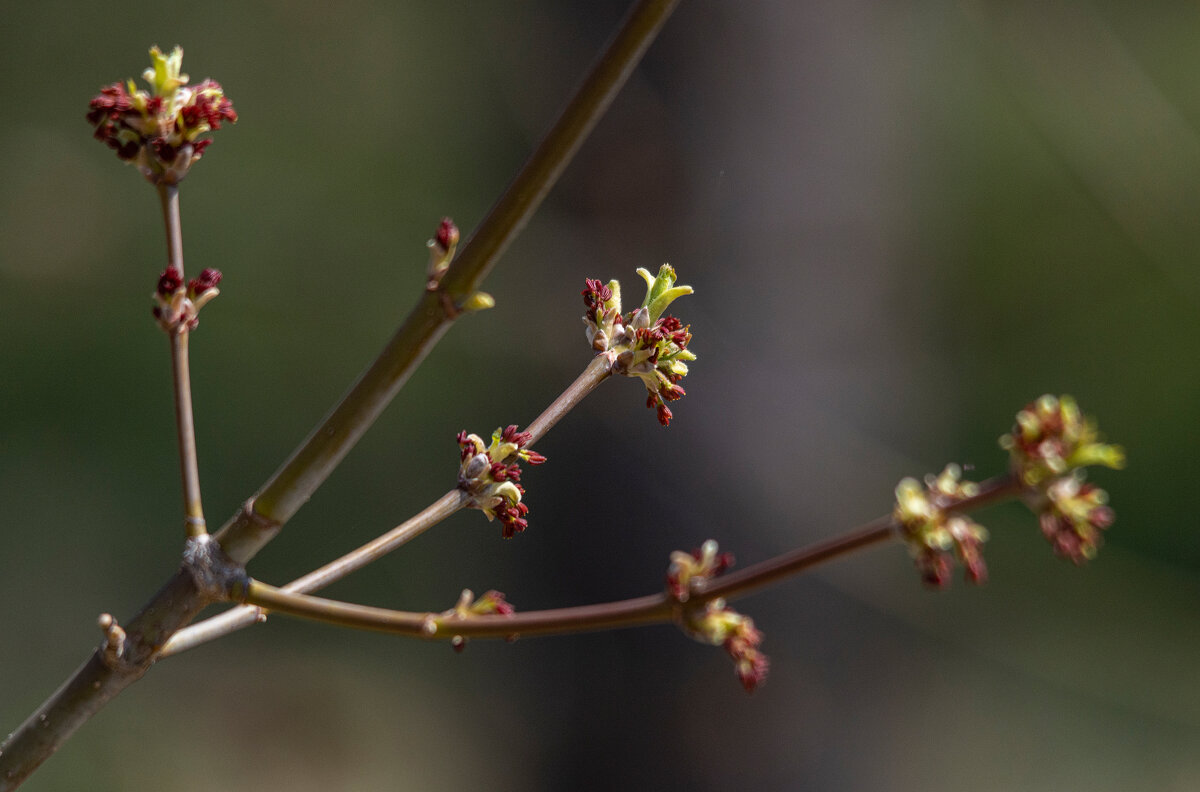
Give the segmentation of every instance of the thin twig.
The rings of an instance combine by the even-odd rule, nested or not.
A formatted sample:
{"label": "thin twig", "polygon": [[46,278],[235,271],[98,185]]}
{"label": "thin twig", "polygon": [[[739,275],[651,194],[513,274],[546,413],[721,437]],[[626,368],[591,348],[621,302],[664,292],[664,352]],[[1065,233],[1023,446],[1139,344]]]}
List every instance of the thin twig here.
{"label": "thin twig", "polygon": [[169,265],[178,269],[180,278],[184,278],[184,264],[179,199],[179,189],[178,184],[158,184],[158,188],[166,233]]}
{"label": "thin twig", "polygon": [[[185,516],[186,537],[194,538],[207,532],[203,514],[193,413],[188,346],[189,334],[186,326],[170,334],[170,343],[176,423]],[[179,191],[178,184],[159,184],[158,188],[163,215],[168,255],[168,267],[178,270],[180,282],[185,282]]]}
{"label": "thin twig", "polygon": [[[321,589],[393,551],[467,505],[467,497],[457,489],[447,493],[424,510],[395,528],[345,555],[283,586],[281,590],[288,593],[307,594]],[[260,607],[242,605],[183,629],[170,638],[160,654],[160,658],[177,654],[264,620],[265,616]],[[606,355],[597,355],[583,373],[525,429],[533,435],[530,444],[544,436],[560,419],[609,376],[611,364]]]}
{"label": "thin twig", "polygon": [[342,626],[421,638],[448,640],[459,634],[464,637],[507,638],[523,635],[545,635],[610,629],[670,621],[673,606],[664,594],[595,605],[519,613],[508,616],[480,616],[462,620],[445,614],[396,611],[287,592],[253,579],[247,587],[244,600],[271,611]]}
{"label": "thin twig", "polygon": [[[721,576],[710,581],[702,591],[704,598],[723,597],[728,599],[740,597],[814,566],[852,551],[883,542],[896,535],[897,526],[893,518],[889,515],[881,517],[837,538],[805,547]],[[978,494],[944,507],[947,512],[965,513],[980,509],[998,501],[1017,496],[1022,490],[1015,476],[1006,474],[980,482]]]}
{"label": "thin twig", "polygon": [[568,412],[576,406],[602,382],[610,376],[612,362],[607,354],[600,354],[593,359],[578,378],[537,417],[524,429],[533,436],[526,446],[531,446],[544,436]]}
{"label": "thin twig", "polygon": [[206,534],[206,527],[202,505],[198,466],[198,461],[191,394],[188,344],[190,333],[186,330],[170,333],[171,355],[174,384],[175,413],[185,511],[186,535],[191,538]]}
{"label": "thin twig", "polygon": [[[537,611],[520,612],[506,616],[476,616],[465,619],[443,613],[397,611],[304,595],[252,580],[244,593],[245,601],[271,611],[342,626],[428,639],[449,640],[456,636],[484,638],[510,638],[516,636],[561,634],[613,629],[672,621],[684,606],[664,593],[601,604]],[[694,609],[715,598],[735,599],[838,558],[897,537],[895,521],[888,514],[837,537],[805,546],[730,574],[713,579],[708,586],[691,591],[685,607]],[[1014,476],[1005,475],[983,482],[977,495],[948,507],[947,511],[970,512],[1021,493],[1021,486]]]}

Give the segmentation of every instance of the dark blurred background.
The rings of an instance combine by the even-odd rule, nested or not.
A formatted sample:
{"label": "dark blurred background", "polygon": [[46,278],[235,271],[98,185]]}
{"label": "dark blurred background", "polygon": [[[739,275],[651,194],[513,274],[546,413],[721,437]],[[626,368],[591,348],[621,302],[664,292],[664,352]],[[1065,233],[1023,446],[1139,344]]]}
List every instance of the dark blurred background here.
{"label": "dark blurred background", "polygon": [[[1200,788],[1200,553],[1194,497],[1200,424],[1200,133],[1200,10],[1185,2],[685,2],[565,177],[486,283],[498,307],[457,323],[368,436],[250,571],[280,584],[392,527],[453,485],[456,432],[530,421],[588,362],[579,293],[584,277],[621,278],[634,302],[642,291],[633,269],[671,262],[698,293],[676,304],[699,355],[670,429],[658,427],[637,382],[607,382],[538,446],[552,462],[526,474],[531,529],[509,542],[477,513],[461,513],[398,553],[328,590],[333,597],[416,610],[449,608],[462,588],[500,588],[522,610],[639,596],[659,587],[669,552],[714,537],[747,564],[886,513],[896,481],[958,461],[987,476],[1006,466],[996,441],[1020,406],[1043,392],[1071,393],[1130,454],[1127,471],[1097,473],[1119,516],[1097,561],[1079,570],[1054,558],[1031,516],[1014,504],[988,511],[990,585],[924,591],[900,545],[873,550],[738,603],[764,630],[773,673],[763,690],[746,697],[725,656],[666,627],[450,648],[278,619],[162,663],[85,727],[27,785],[28,790],[454,789],[1189,790]],[[5,123],[0,138],[0,726],[15,727],[94,647],[99,611],[128,618],[177,564],[181,533],[167,346],[148,313],[165,250],[155,192],[91,137],[83,112],[100,85],[142,73],[149,44],[185,46],[184,72],[221,81],[241,114],[185,182],[182,200],[188,269],[217,265],[227,276],[191,347],[202,472],[209,521],[220,525],[296,445],[374,355],[416,299],[426,263],[425,243],[444,214],[471,230],[523,160],[623,13],[626,2],[214,2],[176,6],[132,2],[8,4],[0,11]]]}

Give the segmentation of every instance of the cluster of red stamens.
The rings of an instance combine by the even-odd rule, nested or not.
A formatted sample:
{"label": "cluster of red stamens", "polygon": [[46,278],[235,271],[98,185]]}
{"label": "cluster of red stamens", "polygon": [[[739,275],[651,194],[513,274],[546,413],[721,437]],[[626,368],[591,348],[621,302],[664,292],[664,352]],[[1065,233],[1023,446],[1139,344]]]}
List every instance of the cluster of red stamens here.
{"label": "cluster of red stamens", "polygon": [[156,304],[153,309],[153,314],[163,329],[170,333],[194,330],[198,326],[198,310],[219,294],[218,286],[222,278],[221,271],[211,268],[203,269],[198,276],[188,281],[185,289],[181,272],[175,266],[169,266],[159,275],[154,296]]}
{"label": "cluster of red stamens", "polygon": [[688,349],[692,333],[679,319],[662,311],[678,296],[691,293],[691,287],[675,286],[675,270],[664,264],[656,278],[643,269],[637,271],[647,281],[647,295],[642,307],[622,315],[619,285],[615,280],[606,285],[595,279],[586,279],[582,295],[585,307],[584,321],[589,341],[595,351],[612,355],[612,372],[641,379],[647,390],[646,407],[655,410],[659,423],[668,427],[674,415],[666,403],[682,398],[687,392],[678,384],[688,372],[687,362],[696,358]]}
{"label": "cluster of red stamens", "polygon": [[519,431],[515,424],[493,432],[491,445],[485,447],[481,438],[463,431],[458,434],[457,441],[460,447],[460,467],[458,487],[472,497],[471,506],[484,512],[488,519],[498,519],[502,524],[502,536],[507,539],[526,529],[528,508],[522,501],[525,490],[519,482],[521,477],[520,460],[536,466],[547,461],[544,456],[525,447],[532,441],[532,433]]}
{"label": "cluster of red stamens", "polygon": [[188,76],[179,72],[183,52],[179,47],[167,56],[155,47],[151,49],[152,66],[144,75],[152,90],[137,89],[133,81],[111,83],[90,101],[86,119],[95,129],[94,136],[115,151],[120,159],[135,164],[151,182],[176,184],[211,143],[211,139],[199,137],[208,132],[220,129],[225,122],[237,122],[237,113],[218,81],[207,79],[194,86],[187,86]]}

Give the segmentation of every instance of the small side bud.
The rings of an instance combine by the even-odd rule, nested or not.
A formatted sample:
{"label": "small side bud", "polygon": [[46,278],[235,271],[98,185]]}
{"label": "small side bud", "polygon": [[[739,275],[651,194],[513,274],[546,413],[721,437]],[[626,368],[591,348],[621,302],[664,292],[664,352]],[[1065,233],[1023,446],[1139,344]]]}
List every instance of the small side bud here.
{"label": "small side bud", "polygon": [[756,628],[752,619],[728,607],[724,599],[716,598],[705,603],[701,606],[684,608],[678,619],[679,626],[688,635],[699,642],[723,647],[734,662],[735,672],[744,689],[749,693],[761,686],[765,680],[769,669],[769,659],[759,648],[763,638],[762,633]]}
{"label": "small side bud", "polygon": [[[503,593],[491,589],[477,600],[469,589],[464,589],[454,607],[441,614],[441,620],[445,622],[463,621],[483,616],[499,616],[506,617],[514,614],[515,610],[511,604],[507,602]],[[461,635],[454,635],[450,642],[456,652],[460,652],[466,647],[467,639]]]}
{"label": "small side bud", "polygon": [[689,553],[678,551],[671,552],[666,580],[667,593],[679,603],[686,603],[691,595],[702,591],[705,583],[733,566],[735,562],[734,556],[728,552],[720,552],[716,541],[711,539],[704,542],[701,547]]}
{"label": "small side bud", "polygon": [[184,288],[180,271],[171,265],[159,277],[153,297],[155,303],[153,314],[164,331],[171,334],[191,331],[198,327],[198,311],[220,293],[217,287],[223,277],[219,270],[206,268]]}
{"label": "small side bud", "polygon": [[179,270],[174,267],[168,267],[163,271],[158,280],[156,288],[156,293],[162,297],[169,297],[182,287],[182,276]]}
{"label": "small side bud", "polygon": [[495,306],[495,300],[490,294],[480,291],[475,291],[463,303],[461,309],[466,312],[472,312],[490,309]]}
{"label": "small side bud", "polygon": [[450,217],[444,217],[441,222],[433,238],[426,242],[430,252],[427,289],[435,290],[453,259],[460,236],[459,230]]}
{"label": "small side bud", "polygon": [[1085,481],[1081,471],[1058,479],[1045,490],[1046,499],[1039,509],[1039,521],[1042,532],[1058,556],[1079,565],[1094,558],[1102,542],[1102,531],[1108,528],[1115,519],[1115,512],[1107,505],[1108,497],[1104,490]]}
{"label": "small side bud", "polygon": [[126,638],[126,634],[111,614],[103,613],[97,619],[98,625],[104,634],[104,643],[101,648],[105,662],[109,667],[115,667],[123,655]]}

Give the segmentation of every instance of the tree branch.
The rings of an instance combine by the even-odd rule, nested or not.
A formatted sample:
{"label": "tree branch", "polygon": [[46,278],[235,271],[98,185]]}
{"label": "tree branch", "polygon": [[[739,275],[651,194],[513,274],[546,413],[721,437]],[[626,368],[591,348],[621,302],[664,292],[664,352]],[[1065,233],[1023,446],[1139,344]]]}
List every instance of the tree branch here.
{"label": "tree branch", "polygon": [[[307,594],[321,589],[393,551],[467,505],[469,499],[460,491],[456,489],[447,493],[421,512],[395,528],[345,555],[289,583],[280,590],[288,593]],[[242,605],[183,629],[171,637],[160,653],[159,658],[180,653],[266,619],[261,607]],[[583,373],[525,429],[532,434],[530,445],[545,435],[560,419],[609,376],[611,363],[607,355],[597,355]]]}
{"label": "tree branch", "polygon": [[[433,640],[450,640],[457,636],[465,638],[509,638],[517,636],[562,634],[622,628],[673,621],[683,608],[692,609],[716,598],[735,599],[810,569],[898,536],[894,519],[888,514],[837,537],[808,545],[730,574],[711,579],[707,585],[692,590],[686,603],[681,603],[664,593],[602,604],[500,615],[474,616],[463,620],[452,612],[405,612],[343,602],[296,593],[252,579],[244,592],[245,601],[267,610],[351,628],[378,631]],[[980,483],[978,494],[945,507],[948,512],[966,513],[1020,494],[1022,488],[1014,475],[1003,475]]]}
{"label": "tree branch", "polygon": [[446,309],[446,296],[453,305],[470,295],[529,219],[619,91],[679,0],[639,0],[545,137],[446,271],[438,290],[427,292],[390,342],[341,401],[244,508],[222,528],[217,537],[231,558],[243,564],[250,560],[315,491],[399,391],[411,373],[454,320]]}
{"label": "tree branch", "polygon": [[[442,293],[426,292],[390,342],[332,412],[247,505],[224,526],[217,537],[232,562],[245,565],[314,492],[379,415],[451,322],[441,295],[469,295],[532,214],[617,93],[679,0],[638,0],[558,120],[453,264],[442,281]],[[101,648],[65,684],[0,745],[0,792],[14,789],[110,699],[146,672],[168,638],[193,619],[211,600],[190,573],[182,568],[125,627],[127,637],[122,664],[116,669],[106,666]],[[182,247],[170,239],[169,244],[182,262]]]}

